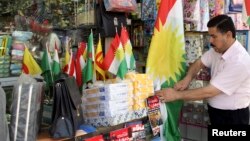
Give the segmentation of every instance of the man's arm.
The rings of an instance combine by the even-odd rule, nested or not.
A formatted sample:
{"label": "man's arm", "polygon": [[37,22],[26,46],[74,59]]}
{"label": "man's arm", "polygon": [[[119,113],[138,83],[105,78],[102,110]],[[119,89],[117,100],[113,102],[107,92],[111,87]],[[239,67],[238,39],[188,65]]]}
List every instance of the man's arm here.
{"label": "man's arm", "polygon": [[187,100],[185,101],[194,100],[202,100],[208,98],[213,97],[221,93],[221,91],[215,87],[211,85],[208,85],[208,86],[201,88],[187,90],[181,91],[176,91],[175,89],[171,88],[169,88],[161,90],[155,92],[156,95],[160,98],[161,102],[169,102],[177,100]]}
{"label": "man's arm", "polygon": [[197,60],[192,64],[190,66],[186,75],[182,80],[175,84],[174,88],[176,89],[174,90],[185,90],[188,86],[189,84],[192,80],[197,74],[200,70],[200,69],[204,68],[204,66],[200,58]]}

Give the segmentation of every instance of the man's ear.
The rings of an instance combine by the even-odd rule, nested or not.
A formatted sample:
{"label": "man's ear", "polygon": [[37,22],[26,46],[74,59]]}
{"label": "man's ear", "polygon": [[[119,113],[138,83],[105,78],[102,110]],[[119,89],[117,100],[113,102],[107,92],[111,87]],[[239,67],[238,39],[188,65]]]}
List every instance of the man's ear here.
{"label": "man's ear", "polygon": [[232,38],[233,36],[232,32],[231,31],[227,31],[226,34],[227,38]]}

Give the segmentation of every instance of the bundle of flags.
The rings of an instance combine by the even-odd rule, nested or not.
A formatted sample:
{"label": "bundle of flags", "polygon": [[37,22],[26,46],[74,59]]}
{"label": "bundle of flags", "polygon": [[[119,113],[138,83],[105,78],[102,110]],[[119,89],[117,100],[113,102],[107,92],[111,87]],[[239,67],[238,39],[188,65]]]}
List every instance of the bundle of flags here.
{"label": "bundle of flags", "polygon": [[76,53],[71,51],[70,55],[66,50],[64,72],[71,76],[75,76],[79,87],[90,82],[94,82],[97,80],[105,80],[107,76],[105,72],[109,72],[118,77],[124,79],[125,74],[130,70],[135,70],[135,61],[132,50],[132,46],[129,38],[128,33],[124,26],[121,30],[121,35],[119,38],[118,32],[110,45],[110,46],[104,58],[101,41],[100,35],[97,46],[95,51],[93,40],[93,33],[91,32],[88,38],[88,43],[81,42],[78,46]]}
{"label": "bundle of flags", "polygon": [[[93,83],[97,80],[106,80],[107,72],[108,72],[120,78],[120,79],[124,79],[126,73],[130,70],[135,70],[135,61],[132,50],[132,46],[129,37],[128,33],[125,27],[121,27],[121,36],[119,37],[118,32],[110,45],[110,46],[104,58],[102,49],[102,45],[100,35],[96,49],[96,51],[94,47],[93,36],[92,30],[88,38],[88,43],[80,42],[76,48],[69,49],[70,47],[70,38],[66,38],[66,48],[64,62],[63,67],[61,68],[59,59],[58,50],[58,44],[55,40],[53,45],[51,42],[46,44],[46,49],[44,50],[41,62],[41,67],[37,64],[35,60],[32,56],[27,47],[25,50],[23,64],[23,72],[27,74],[33,74],[31,75],[41,74],[44,78],[47,83],[48,87],[52,85],[55,80],[58,79],[60,73],[63,72],[67,74],[76,78],[77,84],[80,88],[85,84],[89,83],[89,82]],[[50,49],[54,47],[53,60],[52,59]]]}
{"label": "bundle of flags", "polygon": [[125,27],[122,27],[121,30],[121,35],[120,39],[118,33],[116,33],[115,37],[111,43],[107,53],[104,59],[104,63],[103,65],[105,70],[107,70],[111,73],[118,76],[119,78],[123,79],[128,70],[134,70],[135,68],[135,59],[132,51],[132,47],[127,31]]}

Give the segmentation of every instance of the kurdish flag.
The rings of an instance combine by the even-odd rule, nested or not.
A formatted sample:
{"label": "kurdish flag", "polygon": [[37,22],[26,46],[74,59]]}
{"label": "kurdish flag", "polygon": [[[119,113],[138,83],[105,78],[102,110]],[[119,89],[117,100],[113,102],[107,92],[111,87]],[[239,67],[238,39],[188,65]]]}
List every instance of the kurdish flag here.
{"label": "kurdish flag", "polygon": [[[182,79],[185,75],[186,69],[185,56],[185,52],[183,20],[182,0],[162,0],[161,1],[154,29],[154,34],[152,38],[147,59],[146,72],[151,75],[157,88],[162,88],[173,87],[176,82]],[[161,107],[162,112],[164,112],[164,108],[166,113],[162,113],[164,122],[162,127],[161,134],[162,140],[173,141],[178,141],[181,139],[179,130],[178,125],[179,116],[183,101],[176,101],[172,102],[169,102],[162,106]]]}
{"label": "kurdish flag", "polygon": [[243,3],[242,18],[244,23],[248,23],[246,24],[250,25],[250,1],[248,0],[244,0]]}
{"label": "kurdish flag", "polygon": [[125,75],[127,72],[127,67],[125,57],[124,51],[120,40],[118,34],[116,33],[115,37],[111,43],[111,44],[106,55],[104,59],[104,64],[103,64],[105,69],[109,71],[111,73],[115,75],[116,75],[122,79],[123,79]]}
{"label": "kurdish flag", "polygon": [[40,67],[32,56],[27,47],[25,47],[24,54],[22,69],[22,70],[25,74],[29,74],[34,75],[41,74],[42,72],[41,68]]}
{"label": "kurdish flag", "polygon": [[132,45],[130,41],[128,33],[126,27],[122,27],[121,32],[121,41],[125,52],[125,56],[127,65],[127,68],[130,70],[135,70],[135,60],[132,49]]}

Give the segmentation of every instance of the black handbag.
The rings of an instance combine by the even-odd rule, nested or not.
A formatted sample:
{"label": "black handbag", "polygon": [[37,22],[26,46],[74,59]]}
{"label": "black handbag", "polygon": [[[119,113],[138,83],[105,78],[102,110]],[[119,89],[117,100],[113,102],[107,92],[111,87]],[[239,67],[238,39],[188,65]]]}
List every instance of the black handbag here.
{"label": "black handbag", "polygon": [[127,25],[126,18],[126,13],[122,12],[114,12],[106,11],[105,7],[103,2],[101,2],[97,7],[96,13],[102,16],[96,16],[101,18],[97,19],[97,23],[99,27],[102,27],[102,34],[106,37],[114,37],[116,33],[116,28],[119,35],[120,35],[121,27],[121,26],[125,26]]}
{"label": "black handbag", "polygon": [[83,118],[81,108],[80,110],[81,98],[80,93],[75,80],[74,77],[68,77],[57,80],[54,85],[54,99],[52,117],[52,125],[50,130],[50,134],[52,138],[71,138],[75,136],[76,131],[80,126],[83,122]]}
{"label": "black handbag", "polygon": [[72,106],[71,108],[75,110],[70,110],[74,113],[72,113],[74,121],[76,131],[78,128],[79,130],[80,125],[83,124],[84,120],[83,119],[83,113],[81,107],[81,94],[78,87],[77,83],[74,77],[69,77],[66,79],[65,80],[67,90],[69,93],[69,100],[71,100]]}

